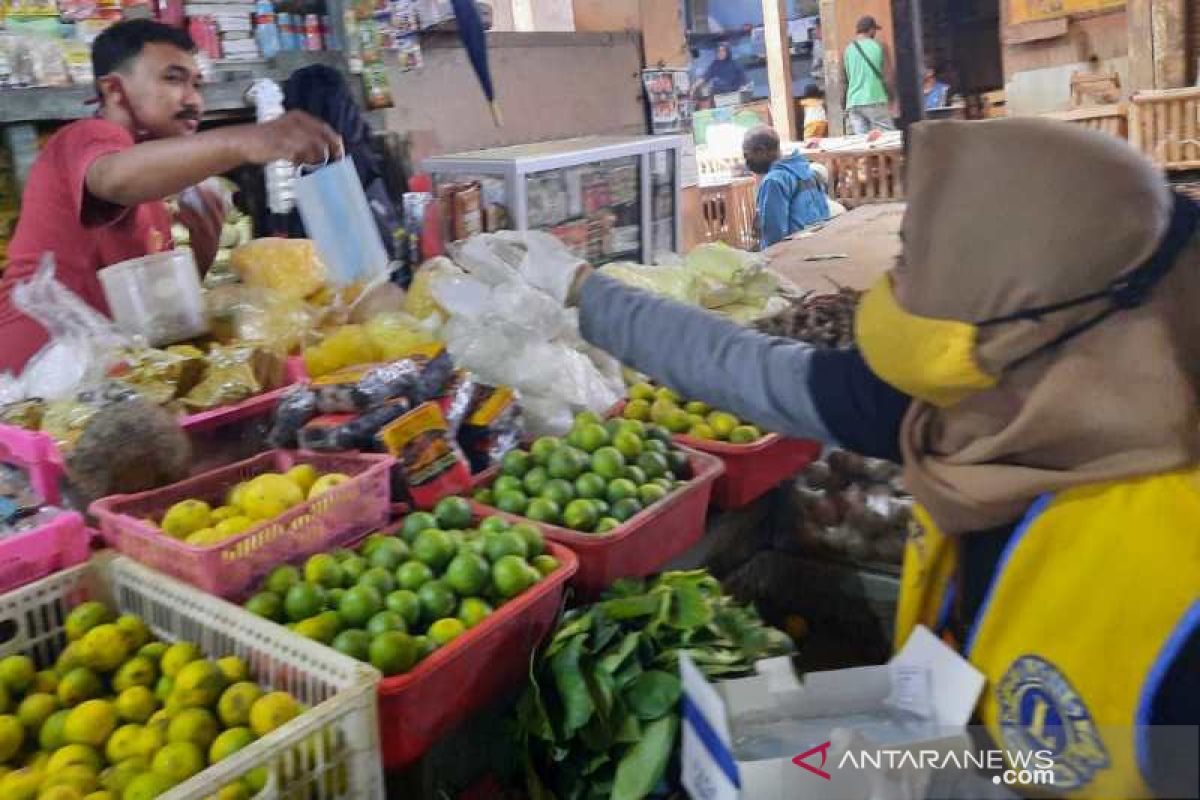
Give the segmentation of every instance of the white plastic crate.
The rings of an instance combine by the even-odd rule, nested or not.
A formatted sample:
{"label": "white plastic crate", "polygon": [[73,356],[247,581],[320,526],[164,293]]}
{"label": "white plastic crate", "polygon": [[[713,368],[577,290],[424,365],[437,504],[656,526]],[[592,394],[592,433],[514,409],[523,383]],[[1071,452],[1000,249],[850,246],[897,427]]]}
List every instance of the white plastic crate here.
{"label": "white plastic crate", "polygon": [[254,680],[269,689],[286,691],[311,708],[284,726],[171,790],[160,800],[202,800],[256,767],[269,766],[270,780],[255,800],[382,800],[384,796],[377,717],[376,693],[380,675],[375,669],[298,636],[280,636],[280,628],[237,607],[123,557],[103,553],[85,564],[71,568],[0,596],[0,658],[17,653],[29,655],[44,669],[66,645],[64,623],[71,608],[88,599],[102,600],[120,612],[139,615],[158,637],[166,641],[187,640],[198,644],[207,659],[235,655],[246,660]]}

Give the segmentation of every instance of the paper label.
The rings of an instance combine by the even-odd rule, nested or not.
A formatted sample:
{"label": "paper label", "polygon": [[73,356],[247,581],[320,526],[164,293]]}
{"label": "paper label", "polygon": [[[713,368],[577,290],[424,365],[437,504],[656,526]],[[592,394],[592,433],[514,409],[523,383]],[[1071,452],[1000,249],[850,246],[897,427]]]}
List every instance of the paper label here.
{"label": "paper label", "polygon": [[420,486],[428,483],[457,464],[458,456],[451,445],[448,425],[437,403],[425,403],[381,429],[379,436],[388,452],[400,462],[410,486]]}

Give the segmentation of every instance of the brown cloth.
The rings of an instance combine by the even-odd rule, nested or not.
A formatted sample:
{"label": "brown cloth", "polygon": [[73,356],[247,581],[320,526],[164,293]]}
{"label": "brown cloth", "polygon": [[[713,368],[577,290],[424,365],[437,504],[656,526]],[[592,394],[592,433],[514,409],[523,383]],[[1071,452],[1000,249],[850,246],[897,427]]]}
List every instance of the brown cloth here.
{"label": "brown cloth", "polygon": [[[980,328],[976,360],[1000,382],[948,410],[914,401],[903,423],[901,437],[907,485],[946,533],[966,533],[1014,523],[1039,495],[1071,487],[1164,472],[1200,463],[1200,247],[1194,239],[1141,307],[1118,312],[1090,330],[1013,367],[1024,356],[1101,311],[1106,301],[1077,306],[1041,319]],[[1169,222],[1173,199],[1160,172],[1121,140],[1063,123],[1028,118],[981,122],[931,122],[913,127],[909,165],[909,202],[903,226],[903,253],[892,275],[899,303],[913,314],[973,323],[1095,292],[1146,261],[1158,247]]]}

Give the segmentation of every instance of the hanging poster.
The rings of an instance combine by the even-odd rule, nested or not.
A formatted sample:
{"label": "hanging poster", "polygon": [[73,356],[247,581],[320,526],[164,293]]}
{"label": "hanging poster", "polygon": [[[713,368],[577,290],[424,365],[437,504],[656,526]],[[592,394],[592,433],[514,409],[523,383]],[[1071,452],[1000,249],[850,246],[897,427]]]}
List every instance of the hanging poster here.
{"label": "hanging poster", "polygon": [[1126,6],[1125,0],[1009,0],[1010,24],[1015,24],[1059,18],[1073,14],[1115,10]]}

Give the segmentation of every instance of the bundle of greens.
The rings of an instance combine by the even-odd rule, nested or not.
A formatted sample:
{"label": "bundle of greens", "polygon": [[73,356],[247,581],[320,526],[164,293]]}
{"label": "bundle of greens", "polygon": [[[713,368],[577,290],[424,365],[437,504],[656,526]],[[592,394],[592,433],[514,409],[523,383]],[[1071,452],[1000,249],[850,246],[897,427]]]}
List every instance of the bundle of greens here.
{"label": "bundle of greens", "polygon": [[676,746],[679,729],[679,654],[686,652],[709,678],[728,678],[751,674],[755,660],[790,652],[792,644],[785,634],[765,625],[752,607],[742,606],[723,593],[719,582],[705,571],[668,572],[650,581],[619,580],[597,603],[568,612],[549,645],[532,666],[530,685],[520,702],[518,722],[527,755],[527,779],[531,798],[636,800],[650,795],[660,783]]}

